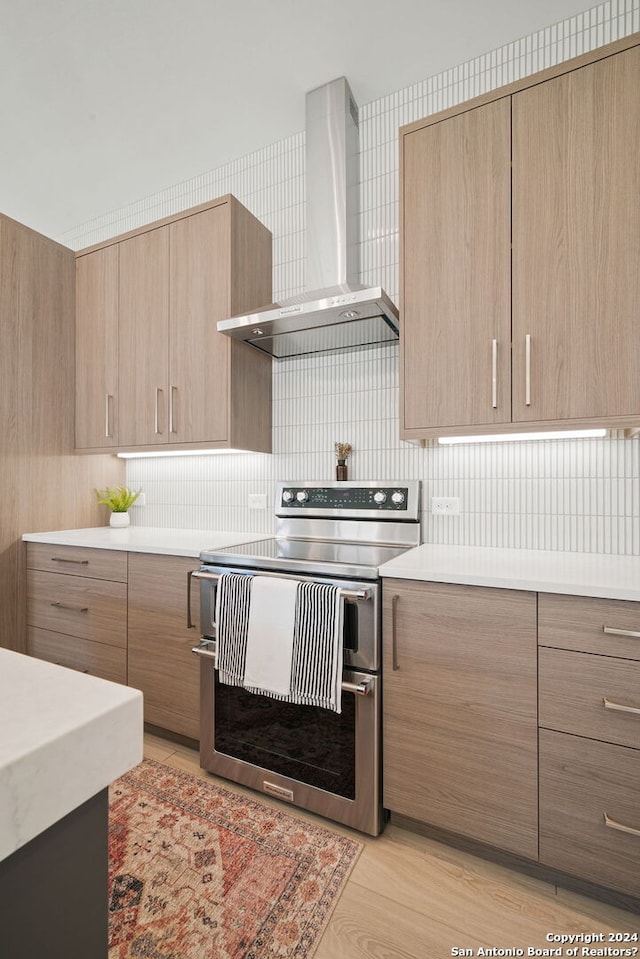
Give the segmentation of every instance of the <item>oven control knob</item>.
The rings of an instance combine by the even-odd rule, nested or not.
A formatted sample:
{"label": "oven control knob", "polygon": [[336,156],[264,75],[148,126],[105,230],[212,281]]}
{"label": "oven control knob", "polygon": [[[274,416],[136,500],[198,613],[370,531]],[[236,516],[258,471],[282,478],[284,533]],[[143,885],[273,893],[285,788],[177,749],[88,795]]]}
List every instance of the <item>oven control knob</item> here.
{"label": "oven control knob", "polygon": [[293,499],[293,493],[291,490],[285,489],[282,494],[282,498],[283,502],[288,503],[292,501]]}
{"label": "oven control knob", "polygon": [[398,490],[393,493],[391,499],[392,499],[392,503],[398,505],[403,503],[405,499],[404,493]]}
{"label": "oven control knob", "polygon": [[387,497],[385,492],[380,490],[374,493],[373,499],[376,504],[382,504],[386,501]]}
{"label": "oven control knob", "polygon": [[307,501],[309,496],[308,492],[304,490],[301,490],[296,493],[296,498],[299,503],[303,503]]}

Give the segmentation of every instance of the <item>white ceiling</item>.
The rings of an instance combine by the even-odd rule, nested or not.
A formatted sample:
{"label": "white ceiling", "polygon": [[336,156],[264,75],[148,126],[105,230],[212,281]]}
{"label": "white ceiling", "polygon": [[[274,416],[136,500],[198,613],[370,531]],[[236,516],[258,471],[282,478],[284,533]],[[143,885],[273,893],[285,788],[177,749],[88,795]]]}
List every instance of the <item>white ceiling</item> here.
{"label": "white ceiling", "polygon": [[583,0],[323,0],[73,0],[0,0],[0,211],[52,237],[100,215],[180,182],[304,129],[304,93],[338,76],[346,75],[359,106],[586,9]]}

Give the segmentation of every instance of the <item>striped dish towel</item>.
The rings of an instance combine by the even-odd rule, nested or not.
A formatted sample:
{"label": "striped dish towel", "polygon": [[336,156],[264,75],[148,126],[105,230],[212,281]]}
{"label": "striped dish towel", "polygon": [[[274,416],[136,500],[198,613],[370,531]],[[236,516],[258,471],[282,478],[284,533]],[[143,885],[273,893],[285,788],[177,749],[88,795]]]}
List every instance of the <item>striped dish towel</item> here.
{"label": "striped dish towel", "polygon": [[253,576],[225,573],[220,578],[217,589],[216,608],[217,637],[216,664],[221,682],[244,687],[250,692],[293,703],[327,708],[337,713],[341,713],[341,690],[343,655],[343,606],[339,586],[307,582],[298,583],[293,630],[290,691],[288,695],[282,695],[256,685],[245,685],[244,677],[251,598],[251,583]]}

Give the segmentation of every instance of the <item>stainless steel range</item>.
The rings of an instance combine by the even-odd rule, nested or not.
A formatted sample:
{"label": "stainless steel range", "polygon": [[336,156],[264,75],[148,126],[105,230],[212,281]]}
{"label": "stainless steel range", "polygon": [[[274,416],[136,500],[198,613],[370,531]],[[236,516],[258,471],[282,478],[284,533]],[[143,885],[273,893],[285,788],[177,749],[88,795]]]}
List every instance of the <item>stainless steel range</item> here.
{"label": "stainless steel range", "polygon": [[[381,604],[379,566],[420,541],[418,481],[392,482],[278,483],[276,493],[276,538],[201,553],[202,567],[191,575],[199,581],[202,643],[193,651],[201,656],[201,766],[210,772],[261,791],[373,835],[379,834],[384,824],[381,795]],[[216,665],[216,595],[221,575],[228,573],[328,584],[339,588],[342,603],[342,712],[275,699],[221,682]]]}

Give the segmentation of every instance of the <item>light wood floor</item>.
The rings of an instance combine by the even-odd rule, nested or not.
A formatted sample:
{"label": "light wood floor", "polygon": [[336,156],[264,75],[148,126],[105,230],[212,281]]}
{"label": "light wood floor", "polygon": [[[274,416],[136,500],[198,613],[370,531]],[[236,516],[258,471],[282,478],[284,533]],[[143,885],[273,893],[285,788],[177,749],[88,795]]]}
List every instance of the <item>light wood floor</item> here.
{"label": "light wood floor", "polygon": [[[438,959],[465,954],[454,949],[502,948],[523,949],[526,957],[528,947],[550,950],[559,946],[546,940],[546,934],[604,933],[604,941],[591,943],[593,948],[620,947],[621,943],[607,942],[609,932],[640,932],[640,916],[609,906],[485,861],[407,831],[391,823],[379,838],[370,838],[287,806],[287,812],[325,825],[359,839],[364,846],[313,959]],[[145,756],[208,779],[214,778],[199,768],[198,754],[192,750],[148,734],[145,738]],[[251,793],[266,804],[282,806],[278,801]],[[219,779],[228,788],[247,793],[243,788]],[[580,943],[577,956],[584,955]]]}

